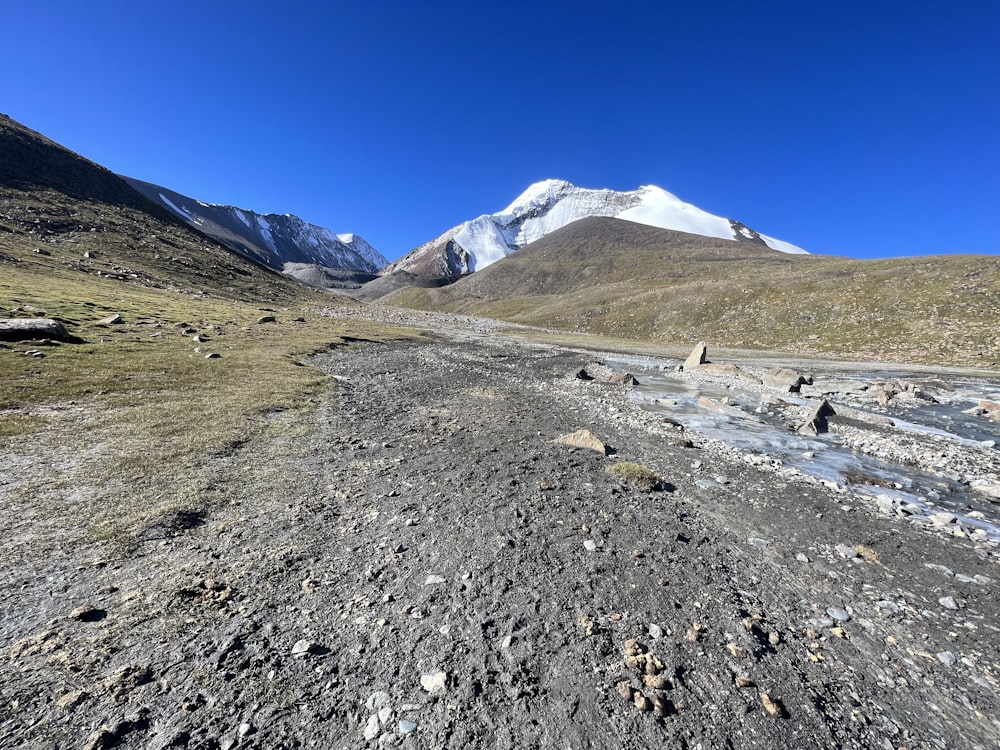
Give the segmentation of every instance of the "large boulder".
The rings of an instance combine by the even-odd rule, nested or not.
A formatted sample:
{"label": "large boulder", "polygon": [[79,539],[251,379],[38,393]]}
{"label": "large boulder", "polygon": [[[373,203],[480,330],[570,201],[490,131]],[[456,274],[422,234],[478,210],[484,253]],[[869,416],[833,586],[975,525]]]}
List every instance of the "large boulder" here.
{"label": "large boulder", "polygon": [[66,342],[71,342],[76,340],[61,323],[53,319],[43,318],[16,318],[12,319],[0,319],[0,341],[18,341],[48,339],[53,339]]}
{"label": "large boulder", "polygon": [[686,371],[694,369],[708,362],[707,357],[707,344],[703,341],[697,344],[691,353],[684,362],[683,369]]}
{"label": "large boulder", "polygon": [[819,434],[828,432],[828,417],[833,416],[837,413],[830,404],[824,399],[819,402],[812,410],[804,423],[798,428],[797,432],[802,435],[809,436],[816,436]]}
{"label": "large boulder", "polygon": [[798,392],[802,384],[806,384],[807,380],[802,374],[792,369],[784,367],[777,367],[764,374],[762,381],[764,386],[783,392]]}

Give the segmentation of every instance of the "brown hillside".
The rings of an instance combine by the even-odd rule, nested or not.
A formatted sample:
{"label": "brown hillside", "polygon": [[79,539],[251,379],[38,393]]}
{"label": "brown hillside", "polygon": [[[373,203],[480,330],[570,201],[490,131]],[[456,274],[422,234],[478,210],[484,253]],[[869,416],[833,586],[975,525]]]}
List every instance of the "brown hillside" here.
{"label": "brown hillside", "polygon": [[999,366],[1000,348],[996,333],[1000,306],[1000,258],[993,256],[934,256],[863,261],[831,256],[791,255],[756,246],[649,227],[612,218],[590,218],[568,225],[493,265],[443,289],[405,289],[384,298],[391,304],[495,317],[521,323],[678,344],[704,339],[720,345],[840,355],[848,358]]}

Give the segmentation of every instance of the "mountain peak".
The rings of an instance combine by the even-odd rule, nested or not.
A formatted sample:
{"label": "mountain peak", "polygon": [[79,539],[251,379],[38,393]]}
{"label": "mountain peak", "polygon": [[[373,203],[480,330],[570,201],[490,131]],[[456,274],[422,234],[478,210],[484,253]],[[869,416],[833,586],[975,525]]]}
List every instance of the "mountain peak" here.
{"label": "mountain peak", "polygon": [[655,185],[648,185],[626,192],[578,187],[565,180],[547,179],[530,185],[504,211],[480,216],[455,227],[383,269],[383,275],[399,270],[439,277],[455,277],[479,270],[558,229],[582,218],[609,217],[646,225],[731,241],[750,242],[786,253],[806,253],[800,248],[761,234],[738,222],[711,214]]}

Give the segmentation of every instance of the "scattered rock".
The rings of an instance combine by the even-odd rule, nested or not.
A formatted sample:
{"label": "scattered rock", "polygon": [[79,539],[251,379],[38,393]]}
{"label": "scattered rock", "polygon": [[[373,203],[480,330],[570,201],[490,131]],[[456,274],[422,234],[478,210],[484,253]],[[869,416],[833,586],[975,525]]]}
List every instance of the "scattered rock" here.
{"label": "scattered rock", "polygon": [[220,353],[213,352],[205,355],[205,359],[217,359],[221,357]]}
{"label": "scattered rock", "polygon": [[806,378],[800,373],[789,368],[779,367],[768,371],[762,378],[762,384],[766,387],[785,392],[798,392],[802,384],[807,382]]}
{"label": "scattered rock", "polygon": [[304,658],[314,653],[318,652],[320,647],[315,643],[307,639],[301,639],[292,646],[291,653],[294,658]]}
{"label": "scattered rock", "polygon": [[849,622],[851,619],[851,615],[845,610],[834,607],[826,609],[826,613],[835,620],[841,622]]}
{"label": "scattered rock", "polygon": [[809,436],[816,436],[820,434],[828,432],[828,417],[836,415],[836,413],[832,406],[824,399],[814,407],[805,421],[797,430],[798,434]]}
{"label": "scattered rock", "polygon": [[107,614],[105,610],[97,608],[91,605],[83,605],[72,610],[68,616],[71,619],[83,622],[94,622],[99,621],[105,618]]}
{"label": "scattered rock", "polygon": [[953,653],[949,651],[944,651],[936,653],[936,656],[941,663],[949,667],[953,666],[957,663],[957,659]]}
{"label": "scattered rock", "polygon": [[683,364],[683,370],[688,371],[708,362],[707,357],[707,344],[703,341],[696,345]]}
{"label": "scattered rock", "polygon": [[119,314],[113,314],[99,321],[99,325],[117,325],[123,323],[123,317]]}
{"label": "scattered rock", "polygon": [[575,432],[567,434],[555,439],[554,442],[575,447],[594,451],[607,456],[608,449],[605,443],[600,440],[588,429],[581,429]]}
{"label": "scattered rock", "polygon": [[446,688],[447,674],[442,671],[429,674],[425,674],[421,676],[420,681],[421,686],[427,693],[435,694],[444,692]]}
{"label": "scattered rock", "polygon": [[13,318],[11,319],[0,319],[0,341],[19,341],[45,339],[53,339],[65,342],[74,342],[79,341],[69,333],[62,323],[53,319],[45,318]]}
{"label": "scattered rock", "polygon": [[418,728],[418,724],[409,720],[399,720],[398,727],[400,735],[405,736],[411,734]]}
{"label": "scattered rock", "polygon": [[785,713],[784,709],[780,701],[771,697],[768,693],[762,692],[760,695],[761,702],[769,716],[777,718],[782,717]]}
{"label": "scattered rock", "polygon": [[275,323],[277,318],[273,315],[263,315],[258,318],[257,322],[258,324]]}

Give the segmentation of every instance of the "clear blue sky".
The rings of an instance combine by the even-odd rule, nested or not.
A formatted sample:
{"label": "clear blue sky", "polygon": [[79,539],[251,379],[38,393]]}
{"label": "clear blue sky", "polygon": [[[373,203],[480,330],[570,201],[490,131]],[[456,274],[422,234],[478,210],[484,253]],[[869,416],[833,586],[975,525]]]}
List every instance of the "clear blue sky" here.
{"label": "clear blue sky", "polygon": [[201,0],[197,2],[9,0],[0,7],[0,111],[114,171],[160,184],[203,201],[232,204],[262,212],[291,213],[337,232],[359,232],[391,259],[464,220],[502,209],[532,182],[555,176],[585,187],[627,190],[654,183],[699,206],[815,252],[866,257],[956,252],[1000,253],[1000,1],[837,0],[639,2],[311,1]]}

